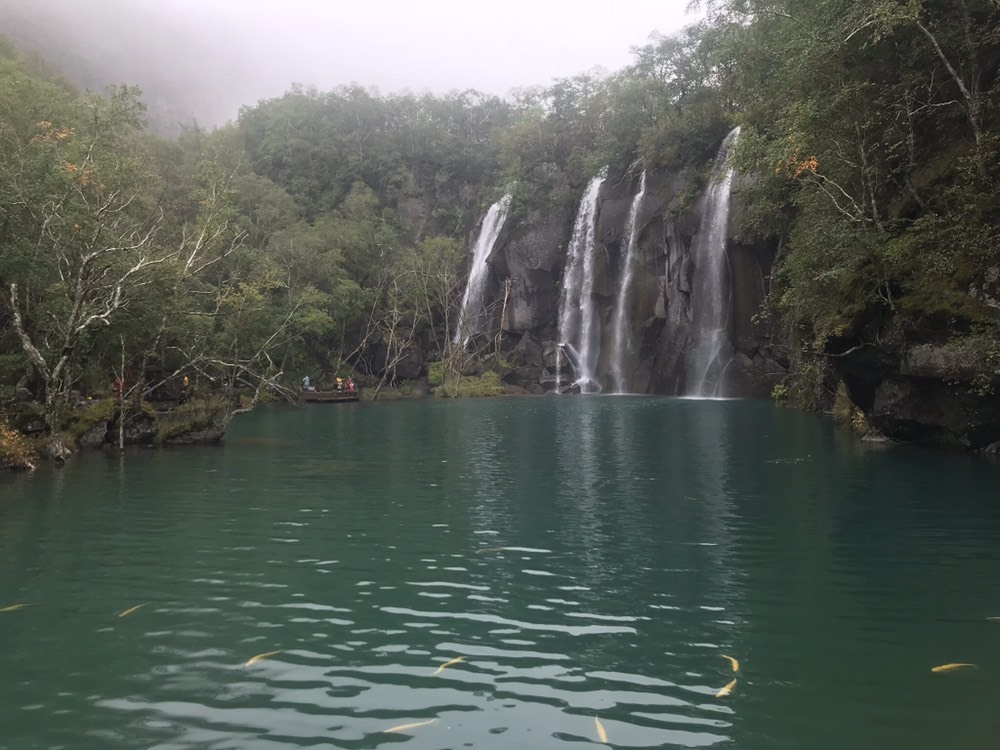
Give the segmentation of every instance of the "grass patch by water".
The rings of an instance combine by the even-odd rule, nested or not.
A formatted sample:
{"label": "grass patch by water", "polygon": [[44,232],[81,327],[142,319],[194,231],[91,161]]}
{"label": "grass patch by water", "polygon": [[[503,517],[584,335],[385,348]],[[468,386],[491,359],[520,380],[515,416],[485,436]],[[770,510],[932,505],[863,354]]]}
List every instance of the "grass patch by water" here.
{"label": "grass patch by water", "polygon": [[448,398],[467,398],[500,396],[505,394],[506,390],[498,373],[490,371],[480,376],[473,376],[465,377],[452,381],[445,382],[433,391],[436,396]]}

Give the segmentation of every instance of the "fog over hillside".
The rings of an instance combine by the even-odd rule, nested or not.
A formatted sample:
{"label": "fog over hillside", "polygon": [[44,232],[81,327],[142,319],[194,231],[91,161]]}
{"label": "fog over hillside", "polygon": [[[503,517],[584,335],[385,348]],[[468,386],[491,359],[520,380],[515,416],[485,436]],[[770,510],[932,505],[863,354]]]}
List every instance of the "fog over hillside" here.
{"label": "fog over hillside", "polygon": [[[282,90],[274,81],[269,88],[259,77],[246,75],[239,56],[227,54],[219,39],[212,40],[217,31],[170,12],[169,3],[138,0],[131,2],[74,2],[70,0],[5,0],[0,6],[0,26],[17,44],[45,58],[52,66],[82,86],[99,90],[112,83],[140,84],[148,104],[151,123],[161,132],[176,133],[181,125],[196,122],[207,125],[220,125],[235,116],[240,105]],[[225,42],[232,47],[251,42],[232,33]]]}
{"label": "fog over hillside", "polygon": [[99,90],[111,83],[135,83],[144,89],[153,126],[166,133],[177,132],[182,124],[218,125],[235,118],[241,105],[281,94],[294,82],[326,89],[353,82],[387,91],[404,90],[442,92],[472,88],[503,96],[517,87],[548,84],[553,79],[596,69],[614,70],[630,62],[630,48],[645,43],[652,32],[669,33],[696,19],[686,12],[688,0],[619,0],[610,18],[607,3],[588,0],[510,0],[502,6],[455,0],[387,0],[377,5],[311,0],[0,0],[0,30],[24,48],[37,53],[78,84]]}

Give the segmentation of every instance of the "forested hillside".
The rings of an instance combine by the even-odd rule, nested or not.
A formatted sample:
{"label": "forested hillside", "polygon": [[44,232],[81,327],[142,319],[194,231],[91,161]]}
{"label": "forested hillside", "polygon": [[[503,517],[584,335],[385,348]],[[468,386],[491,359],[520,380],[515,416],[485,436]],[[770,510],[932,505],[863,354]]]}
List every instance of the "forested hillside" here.
{"label": "forested hillside", "polygon": [[713,24],[729,30],[728,48],[738,50],[732,90],[739,119],[747,125],[739,154],[741,168],[759,177],[752,191],[753,217],[743,231],[776,236],[783,247],[767,312],[774,318],[792,364],[791,382],[803,404],[812,405],[816,381],[829,361],[847,376],[854,396],[867,409],[870,390],[865,380],[881,359],[894,359],[906,343],[949,343],[955,371],[977,372],[984,393],[995,388],[1000,360],[997,335],[1000,212],[998,206],[997,70],[1000,63],[999,10],[996,2],[881,0],[877,2],[718,3]]}
{"label": "forested hillside", "polygon": [[[281,97],[244,108],[236,124],[211,133],[193,130],[166,141],[145,129],[141,92],[125,86],[98,95],[81,92],[7,43],[0,50],[0,382],[9,396],[38,403],[49,435],[70,429],[69,404],[79,396],[108,394],[116,377],[136,399],[191,378],[203,394],[239,391],[252,402],[273,382],[293,384],[304,374],[352,372],[374,387],[424,375],[430,362],[448,361],[446,372],[476,371],[449,344],[468,266],[468,238],[488,205],[509,189],[514,197],[510,219],[523,230],[558,203],[573,204],[602,166],[616,182],[650,169],[683,176],[687,185],[704,186],[716,149],[733,125],[743,126],[734,160],[743,175],[738,237],[778,248],[767,303],[759,313],[774,357],[789,370],[777,395],[810,409],[828,405],[840,380],[861,410],[871,411],[876,388],[888,372],[964,381],[965,408],[995,410],[1000,379],[1000,231],[997,100],[1000,8],[994,0],[720,0],[706,3],[707,21],[636,50],[632,66],[606,77],[580,76],[504,99],[465,91],[446,96],[382,95],[357,86],[325,92],[296,87]],[[936,347],[923,364],[905,363],[921,345]],[[228,397],[227,414],[242,404]]]}

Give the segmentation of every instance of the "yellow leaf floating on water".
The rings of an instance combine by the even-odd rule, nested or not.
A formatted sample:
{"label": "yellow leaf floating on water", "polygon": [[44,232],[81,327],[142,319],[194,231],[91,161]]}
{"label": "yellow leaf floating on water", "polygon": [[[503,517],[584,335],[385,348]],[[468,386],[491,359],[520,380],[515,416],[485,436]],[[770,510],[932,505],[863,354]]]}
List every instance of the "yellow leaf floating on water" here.
{"label": "yellow leaf floating on water", "polygon": [[134,613],[146,605],[144,604],[138,604],[119,613],[118,616],[119,618],[123,618],[128,616]]}
{"label": "yellow leaf floating on water", "polygon": [[436,675],[448,667],[459,663],[465,660],[466,656],[459,656],[441,664],[433,674]]}
{"label": "yellow leaf floating on water", "polygon": [[384,733],[398,733],[412,729],[430,725],[436,723],[437,719],[431,719],[423,721],[410,723],[400,725],[384,730]]}
{"label": "yellow leaf floating on water", "polygon": [[716,693],[716,698],[726,697],[730,696],[737,683],[737,679],[734,679]]}
{"label": "yellow leaf floating on water", "polygon": [[936,666],[931,669],[932,672],[937,673],[944,673],[969,668],[975,668],[976,664],[966,663],[947,663],[947,664]]}
{"label": "yellow leaf floating on water", "polygon": [[740,668],[740,662],[736,658],[722,654],[722,658],[727,659],[731,664],[733,673],[739,672]]}
{"label": "yellow leaf floating on water", "polygon": [[265,652],[254,656],[246,662],[245,666],[249,667],[264,659],[274,656],[282,652],[280,649],[275,651]]}
{"label": "yellow leaf floating on water", "polygon": [[30,605],[23,603],[17,603],[0,609],[0,613],[18,611],[25,608]]}
{"label": "yellow leaf floating on water", "polygon": [[599,719],[599,718],[595,716],[595,724],[598,737],[601,743],[608,743],[608,736],[603,725]]}

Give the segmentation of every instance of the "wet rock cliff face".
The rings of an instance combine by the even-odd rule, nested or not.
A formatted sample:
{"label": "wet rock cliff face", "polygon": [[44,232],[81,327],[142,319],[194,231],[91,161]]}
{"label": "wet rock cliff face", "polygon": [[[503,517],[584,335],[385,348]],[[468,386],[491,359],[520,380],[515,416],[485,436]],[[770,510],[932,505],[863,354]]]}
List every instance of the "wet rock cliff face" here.
{"label": "wet rock cliff face", "polygon": [[969,339],[957,344],[942,331],[938,341],[928,341],[929,330],[905,330],[890,323],[879,331],[879,346],[856,345],[831,358],[834,369],[841,377],[853,402],[864,412],[870,425],[883,435],[896,441],[934,446],[1000,453],[1000,373],[994,360],[997,354]]}
{"label": "wet rock cliff face", "polygon": [[[556,334],[561,273],[564,260],[565,236],[573,217],[571,203],[563,200],[544,213],[535,212],[510,233],[506,242],[500,241],[488,261],[496,281],[496,296],[500,302],[501,326],[506,333],[531,334],[544,338],[553,338]],[[510,279],[510,289],[505,311],[502,304],[504,281]]]}
{"label": "wet rock cliff face", "polygon": [[[839,380],[875,430],[896,441],[1000,453],[1000,353],[978,349],[974,343],[953,344],[950,331],[902,330],[890,320],[880,322],[862,338],[877,345],[842,342],[830,349],[828,386],[834,389]],[[706,203],[691,184],[676,175],[654,171],[647,174],[647,189],[636,213],[635,277],[625,316],[631,343],[624,365],[629,392],[673,395],[687,392],[688,357],[695,345],[692,330],[692,284],[698,260],[693,254]],[[490,286],[487,295],[495,311],[492,331],[502,330],[507,357],[514,365],[506,381],[536,394],[551,390],[559,383],[564,390],[575,378],[566,357],[557,358],[559,308],[567,251],[583,186],[565,186],[547,208],[524,211],[505,226],[490,258]],[[772,243],[743,244],[732,235],[743,208],[738,182],[732,196],[724,281],[729,293],[728,335],[733,355],[711,375],[723,383],[726,396],[766,398],[786,374],[788,365],[779,353],[784,346],[756,316],[766,295],[777,246]],[[629,240],[628,222],[631,204],[638,191],[638,178],[606,181],[600,189],[595,233],[593,298],[601,346],[595,375],[607,390],[614,310]],[[969,290],[1000,313],[1000,272],[998,268],[984,288]]]}
{"label": "wet rock cliff face", "polygon": [[[631,393],[684,394],[686,355],[691,349],[691,283],[696,261],[691,255],[692,242],[701,224],[702,200],[690,201],[691,184],[673,174],[653,171],[648,174],[646,194],[638,207],[636,223],[638,237],[635,274],[625,313],[631,344],[623,364]],[[503,329],[506,342],[520,368],[509,381],[537,393],[555,386],[558,315],[566,253],[582,189],[567,189],[544,211],[532,211],[505,227],[488,262],[491,274],[488,295],[496,311],[495,324]],[[727,251],[731,305],[728,333],[736,355],[716,376],[725,380],[727,396],[767,397],[785,371],[768,353],[768,332],[752,321],[765,295],[775,248],[767,245],[748,246],[729,240]],[[606,181],[600,193],[596,233],[596,257],[593,296],[598,310],[601,344],[598,373],[608,374],[613,309],[628,241],[628,216],[639,180]],[[572,372],[564,362],[561,384],[572,382]]]}

